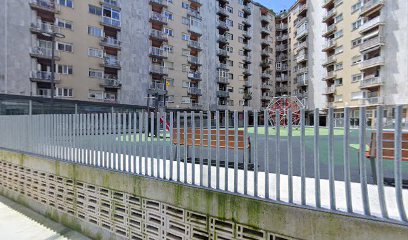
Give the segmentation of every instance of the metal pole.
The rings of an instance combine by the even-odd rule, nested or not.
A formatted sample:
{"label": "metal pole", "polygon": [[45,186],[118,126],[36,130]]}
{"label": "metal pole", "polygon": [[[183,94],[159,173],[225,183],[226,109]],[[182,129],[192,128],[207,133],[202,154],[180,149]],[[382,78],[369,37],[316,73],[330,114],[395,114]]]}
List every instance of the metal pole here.
{"label": "metal pole", "polygon": [[53,101],[54,97],[54,85],[55,85],[54,81],[55,67],[55,57],[54,59],[55,53],[55,35],[53,34],[51,34],[52,44],[51,61],[51,80],[50,78],[51,84],[51,101]]}

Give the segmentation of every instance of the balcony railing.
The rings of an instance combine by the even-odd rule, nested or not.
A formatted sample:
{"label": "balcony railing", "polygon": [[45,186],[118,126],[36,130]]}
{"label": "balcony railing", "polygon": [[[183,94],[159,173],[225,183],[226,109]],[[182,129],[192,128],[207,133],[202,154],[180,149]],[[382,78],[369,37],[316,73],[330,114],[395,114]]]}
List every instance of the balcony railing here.
{"label": "balcony railing", "polygon": [[380,24],[384,22],[385,21],[385,17],[382,15],[380,15],[364,23],[360,28],[360,32],[364,32],[374,27],[375,26]]}
{"label": "balcony railing", "polygon": [[149,0],[149,3],[152,4],[158,5],[158,6],[162,7],[166,7],[168,3],[167,2],[169,1],[165,0]]}
{"label": "balcony railing", "polygon": [[284,34],[286,35],[282,35],[276,36],[276,40],[279,41],[284,41],[288,39],[288,35]]}
{"label": "balcony railing", "polygon": [[327,72],[327,74],[324,79],[325,80],[331,79],[336,77],[336,72],[334,71],[329,71],[331,72]]}
{"label": "balcony railing", "polygon": [[201,64],[200,58],[197,56],[188,56],[188,62],[194,64]]}
{"label": "balcony railing", "polygon": [[167,34],[166,34],[159,30],[153,29],[152,29],[150,33],[150,37],[164,41],[166,41],[168,38]]}
{"label": "balcony railing", "polygon": [[373,67],[379,65],[383,65],[384,63],[384,57],[380,56],[372,58],[371,59],[365,60],[361,63],[361,68],[363,69]]}
{"label": "balcony railing", "polygon": [[162,75],[166,75],[168,74],[168,70],[167,68],[160,65],[154,64],[152,65],[151,65],[149,70],[151,74],[152,73]]}
{"label": "balcony railing", "polygon": [[102,78],[101,86],[111,88],[119,88],[121,87],[121,83],[118,79],[114,78],[111,78],[108,76],[103,79]]}
{"label": "balcony railing", "polygon": [[200,88],[196,87],[189,87],[187,93],[191,95],[198,95],[198,96],[202,95],[202,92]]}
{"label": "balcony railing", "polygon": [[108,5],[112,7],[119,8],[120,6],[118,0],[100,0],[101,3],[105,5]]}
{"label": "balcony railing", "polygon": [[288,76],[280,76],[276,77],[276,82],[285,82],[289,80]]}
{"label": "balcony railing", "polygon": [[308,85],[309,77],[308,79],[308,74],[305,74],[301,75],[297,77],[298,85],[299,86],[306,86]]}
{"label": "balcony railing", "polygon": [[58,9],[57,5],[53,2],[45,0],[30,0],[30,4],[32,7],[36,7],[47,11],[54,12],[58,10]]}
{"label": "balcony railing", "polygon": [[218,90],[216,93],[217,97],[224,98],[228,98],[229,96],[229,92],[227,91],[222,90]]}
{"label": "balcony railing", "polygon": [[200,24],[190,24],[189,27],[189,31],[190,31],[197,34],[201,35],[202,33],[202,28]]}
{"label": "balcony railing", "polygon": [[375,37],[363,42],[360,46],[360,51],[363,51],[385,43],[385,38],[381,35],[376,37]]}
{"label": "balcony railing", "polygon": [[380,86],[384,84],[383,78],[381,77],[367,76],[369,77],[367,77],[360,81],[360,88],[366,88],[371,87]]}
{"label": "balcony railing", "polygon": [[[52,57],[52,49],[50,48],[38,47],[34,47],[30,49],[30,54],[35,57],[39,57],[51,59]],[[60,56],[60,52],[57,50],[55,50],[54,54],[54,58],[59,58]]]}
{"label": "balcony railing", "polygon": [[116,48],[120,48],[120,44],[121,44],[119,40],[111,37],[106,37],[101,39],[101,44],[105,46],[108,46]]}
{"label": "balcony railing", "polygon": [[156,57],[163,58],[167,58],[168,56],[168,52],[161,48],[155,47],[151,47],[149,52],[151,56]]}
{"label": "balcony railing", "polygon": [[201,80],[201,72],[189,72],[188,74],[188,78],[190,79],[197,80]]}
{"label": "balcony railing", "polygon": [[272,74],[269,72],[262,72],[261,75],[262,78],[272,78]]}
{"label": "balcony railing", "polygon": [[225,21],[217,20],[217,25],[218,27],[223,29],[228,30],[229,28],[226,22]]}
{"label": "balcony railing", "polygon": [[217,52],[218,55],[226,57],[228,56],[228,51],[224,49],[218,49]]}
{"label": "balcony railing", "polygon": [[158,22],[163,24],[167,24],[168,20],[169,19],[160,13],[156,12],[151,12],[150,15],[150,19],[153,21]]}
{"label": "balcony railing", "polygon": [[326,21],[330,18],[334,16],[335,16],[336,12],[336,8],[334,8],[332,9],[326,13],[326,14],[323,19],[323,21]]}
{"label": "balcony railing", "polygon": [[386,2],[383,0],[373,0],[365,2],[362,8],[361,9],[361,14],[363,14],[378,6],[382,5]]}
{"label": "balcony railing", "polygon": [[[46,71],[32,71],[30,74],[30,78],[34,81],[41,81],[50,82],[51,80],[51,74],[53,73]],[[54,80],[55,82],[60,81],[60,74],[56,73],[54,73]]]}
{"label": "balcony railing", "polygon": [[115,56],[105,56],[104,61],[104,65],[108,67],[116,68],[120,68],[120,64],[119,59]]}
{"label": "balcony railing", "polygon": [[56,33],[54,32],[58,33],[60,32],[60,28],[59,27],[47,22],[43,22],[43,21],[38,20],[35,22],[31,23],[31,30],[34,31],[41,33]]}
{"label": "balcony railing", "polygon": [[201,19],[202,18],[200,14],[201,13],[193,9],[188,9],[187,14],[195,18]]}
{"label": "balcony railing", "polygon": [[326,60],[323,65],[324,66],[331,64],[335,62],[336,62],[336,55],[330,55],[332,56],[328,56],[326,59]]}
{"label": "balcony railing", "polygon": [[305,53],[301,53],[303,54],[299,54],[296,58],[296,62],[299,63],[307,60],[307,54]]}
{"label": "balcony railing", "polygon": [[335,39],[331,39],[327,40],[323,48],[325,51],[325,49],[329,49],[335,47],[337,42],[336,41]]}
{"label": "balcony railing", "polygon": [[228,77],[221,76],[217,76],[217,81],[218,83],[229,84],[230,80]]}
{"label": "balcony railing", "polygon": [[188,42],[188,46],[192,48],[199,49],[201,50],[202,49],[201,44],[200,42],[191,40],[189,41]]}
{"label": "balcony railing", "polygon": [[[261,95],[261,100],[272,100],[273,98],[273,96],[267,95]],[[278,91],[279,86],[276,90]]]}
{"label": "balcony railing", "polygon": [[113,19],[109,17],[102,16],[102,24],[112,27],[116,28],[120,28],[121,26],[121,21],[116,19]]}
{"label": "balcony railing", "polygon": [[324,35],[327,35],[331,33],[336,30],[336,23],[332,23],[334,24],[329,25],[324,33]]}
{"label": "balcony railing", "polygon": [[376,105],[383,104],[384,102],[384,98],[382,97],[370,97],[366,99],[367,106],[368,105]]}
{"label": "balcony railing", "polygon": [[218,37],[218,41],[220,42],[227,43],[228,42],[228,38],[224,35],[220,35],[219,33]]}
{"label": "balcony railing", "polygon": [[276,24],[276,29],[279,30],[284,30],[288,28],[288,24]]}
{"label": "balcony railing", "polygon": [[331,86],[326,88],[325,93],[326,94],[334,94],[336,89],[336,86],[334,85]]}

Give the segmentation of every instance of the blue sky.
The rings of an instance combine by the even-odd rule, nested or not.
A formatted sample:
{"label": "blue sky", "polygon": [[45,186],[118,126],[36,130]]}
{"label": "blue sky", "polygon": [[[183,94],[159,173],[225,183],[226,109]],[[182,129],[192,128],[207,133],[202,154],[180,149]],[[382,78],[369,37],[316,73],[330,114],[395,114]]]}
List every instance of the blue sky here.
{"label": "blue sky", "polygon": [[277,13],[281,12],[279,11],[285,9],[289,9],[296,1],[297,0],[254,0],[257,2],[273,10]]}

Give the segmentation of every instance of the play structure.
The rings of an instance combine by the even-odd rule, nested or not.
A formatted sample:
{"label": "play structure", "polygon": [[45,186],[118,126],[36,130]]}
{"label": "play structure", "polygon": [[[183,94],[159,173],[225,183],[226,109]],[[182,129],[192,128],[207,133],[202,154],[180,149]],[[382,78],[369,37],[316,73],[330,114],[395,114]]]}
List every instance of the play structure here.
{"label": "play structure", "polygon": [[[281,96],[279,97],[275,97],[270,103],[267,108],[267,110],[269,113],[270,124],[273,126],[279,124],[276,122],[278,113],[279,115],[279,122],[280,126],[286,127],[289,121],[291,120],[293,125],[299,125],[301,116],[301,112],[300,110],[304,107],[301,101],[297,97],[293,96]],[[289,113],[290,109],[293,117],[289,120]]]}

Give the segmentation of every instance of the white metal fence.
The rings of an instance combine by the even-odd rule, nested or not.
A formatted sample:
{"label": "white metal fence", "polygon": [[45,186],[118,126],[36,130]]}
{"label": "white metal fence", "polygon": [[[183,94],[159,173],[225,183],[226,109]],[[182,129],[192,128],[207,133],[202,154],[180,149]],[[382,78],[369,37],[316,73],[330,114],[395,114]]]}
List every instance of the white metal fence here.
{"label": "white metal fence", "polygon": [[[290,120],[287,126],[270,126],[270,117],[276,118],[274,122],[281,123],[279,111],[276,116],[255,112],[191,112],[149,113],[145,112],[129,113],[76,114],[66,115],[36,115],[0,116],[0,148],[48,157],[60,161],[64,161],[170,181],[246,196],[327,211],[341,212],[355,216],[374,218],[407,225],[406,209],[403,198],[408,199],[408,192],[403,187],[403,179],[407,179],[408,169],[403,160],[407,141],[401,127],[402,107],[396,107],[395,117],[394,143],[395,158],[391,160],[383,160],[383,126],[380,106],[376,130],[368,130],[366,123],[366,108],[360,108],[359,129],[350,129],[350,111],[346,108],[344,114],[344,128],[334,128],[333,109],[329,109],[328,126],[323,128],[317,125],[305,126],[305,113],[302,109],[300,125],[294,126]],[[376,158],[371,172],[366,153],[370,132],[376,133]],[[314,122],[319,123],[319,109],[314,111]],[[392,181],[387,183],[385,173]],[[227,115],[233,121],[225,121]],[[293,114],[289,110],[288,117]]]}

